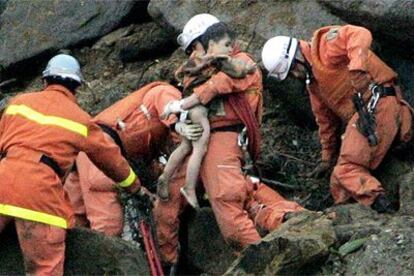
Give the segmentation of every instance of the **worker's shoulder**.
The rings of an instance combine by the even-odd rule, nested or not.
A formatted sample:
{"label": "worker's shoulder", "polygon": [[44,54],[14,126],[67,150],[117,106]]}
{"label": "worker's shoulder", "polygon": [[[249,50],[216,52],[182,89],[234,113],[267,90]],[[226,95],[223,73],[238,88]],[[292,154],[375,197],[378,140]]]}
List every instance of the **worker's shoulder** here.
{"label": "worker's shoulder", "polygon": [[166,93],[170,93],[181,94],[181,93],[177,88],[170,84],[165,82],[163,82],[156,86],[155,86],[148,91],[147,95],[161,95]]}
{"label": "worker's shoulder", "polygon": [[237,54],[232,55],[232,58],[240,59],[241,60],[250,62],[254,62],[254,59],[253,58],[249,53],[240,51],[241,52],[235,53]]}

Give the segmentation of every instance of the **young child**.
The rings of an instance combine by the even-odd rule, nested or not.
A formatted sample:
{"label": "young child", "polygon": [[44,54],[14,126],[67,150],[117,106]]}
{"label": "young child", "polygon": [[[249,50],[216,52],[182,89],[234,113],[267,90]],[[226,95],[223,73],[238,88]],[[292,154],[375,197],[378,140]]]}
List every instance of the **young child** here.
{"label": "young child", "polygon": [[[182,65],[176,72],[176,78],[180,79],[184,78],[184,95],[187,96],[196,87],[205,82],[218,72],[221,71],[234,78],[244,78],[247,74],[251,74],[256,70],[256,66],[230,57],[230,46],[232,42],[232,38],[226,33],[221,37],[217,37],[208,41],[207,54],[202,47],[196,47],[191,55],[189,60]],[[210,128],[208,118],[208,109],[202,105],[198,105],[188,110],[188,117],[194,123],[200,124],[204,130],[199,140],[195,141],[190,141],[183,137],[181,143],[170,156],[163,173],[159,178],[158,183],[158,194],[161,200],[168,200],[168,183],[175,171],[182,163],[191,152],[186,173],[186,184],[180,191],[190,205],[196,209],[199,208],[195,190],[202,161],[207,149],[210,133]]]}

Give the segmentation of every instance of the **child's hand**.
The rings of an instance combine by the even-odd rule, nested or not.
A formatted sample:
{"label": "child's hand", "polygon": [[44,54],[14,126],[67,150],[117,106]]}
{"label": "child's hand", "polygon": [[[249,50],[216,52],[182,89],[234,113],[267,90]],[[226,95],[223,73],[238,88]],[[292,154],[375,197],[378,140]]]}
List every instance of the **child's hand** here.
{"label": "child's hand", "polygon": [[184,111],[181,106],[182,104],[182,100],[176,100],[168,103],[165,107],[163,112],[160,117],[161,121],[162,120],[168,119],[169,115],[179,113]]}

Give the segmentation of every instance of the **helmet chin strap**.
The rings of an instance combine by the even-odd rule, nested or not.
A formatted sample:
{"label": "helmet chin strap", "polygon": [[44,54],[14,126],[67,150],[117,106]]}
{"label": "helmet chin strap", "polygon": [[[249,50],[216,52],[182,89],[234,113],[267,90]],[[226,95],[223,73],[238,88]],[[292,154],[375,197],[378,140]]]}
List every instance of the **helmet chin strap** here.
{"label": "helmet chin strap", "polygon": [[314,79],[311,68],[310,64],[305,60],[306,61],[302,61],[296,58],[295,57],[295,62],[304,66],[305,70],[305,74],[306,78],[305,77],[305,82],[307,86],[311,84],[312,80]]}

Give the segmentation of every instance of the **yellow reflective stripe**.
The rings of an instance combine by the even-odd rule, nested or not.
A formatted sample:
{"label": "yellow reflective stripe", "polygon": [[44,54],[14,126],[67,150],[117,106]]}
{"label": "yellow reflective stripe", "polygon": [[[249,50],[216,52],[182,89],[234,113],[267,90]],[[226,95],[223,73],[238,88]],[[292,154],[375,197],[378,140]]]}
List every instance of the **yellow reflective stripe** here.
{"label": "yellow reflective stripe", "polygon": [[27,220],[43,223],[54,226],[66,229],[67,227],[67,222],[64,218],[53,215],[48,214],[19,207],[5,204],[0,204],[0,214],[11,216]]}
{"label": "yellow reflective stripe", "polygon": [[137,177],[133,170],[130,167],[130,172],[127,178],[121,182],[117,184],[121,187],[125,187],[123,188],[131,186],[135,181]]}
{"label": "yellow reflective stripe", "polygon": [[25,105],[11,105],[6,109],[5,113],[9,115],[20,115],[26,118],[39,124],[46,125],[52,125],[63,128],[81,135],[87,137],[88,133],[88,128],[84,125],[74,121],[69,120],[64,118],[53,116],[45,115],[36,111]]}

